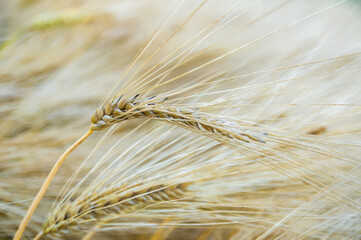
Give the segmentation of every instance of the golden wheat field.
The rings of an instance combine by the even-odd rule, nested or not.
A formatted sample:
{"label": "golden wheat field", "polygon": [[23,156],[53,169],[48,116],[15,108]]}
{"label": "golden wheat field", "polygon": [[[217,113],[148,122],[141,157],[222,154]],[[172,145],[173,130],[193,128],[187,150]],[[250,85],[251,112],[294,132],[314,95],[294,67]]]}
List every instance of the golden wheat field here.
{"label": "golden wheat field", "polygon": [[353,0],[324,1],[284,0],[183,0],[51,0],[2,0],[0,7],[0,239],[80,239],[180,240],[307,239],[312,240],[345,239],[360,240],[361,234],[361,3]]}

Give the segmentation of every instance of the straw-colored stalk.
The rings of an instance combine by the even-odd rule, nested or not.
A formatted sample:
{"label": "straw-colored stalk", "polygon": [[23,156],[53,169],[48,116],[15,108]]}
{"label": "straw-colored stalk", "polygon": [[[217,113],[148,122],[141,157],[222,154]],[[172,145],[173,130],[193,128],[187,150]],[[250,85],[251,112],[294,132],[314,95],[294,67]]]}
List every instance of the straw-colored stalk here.
{"label": "straw-colored stalk", "polygon": [[69,201],[61,205],[61,208],[55,209],[56,215],[50,213],[43,226],[43,231],[37,235],[37,239],[47,234],[63,232],[70,226],[75,226],[92,221],[99,221],[103,218],[115,218],[134,211],[145,208],[148,206],[158,203],[179,199],[185,196],[186,187],[191,183],[180,183],[167,186],[163,184],[154,185],[151,187],[143,186],[141,182],[132,186],[129,186],[123,184],[119,187],[110,186],[109,188],[102,191],[94,191],[85,193],[74,201],[73,202]]}

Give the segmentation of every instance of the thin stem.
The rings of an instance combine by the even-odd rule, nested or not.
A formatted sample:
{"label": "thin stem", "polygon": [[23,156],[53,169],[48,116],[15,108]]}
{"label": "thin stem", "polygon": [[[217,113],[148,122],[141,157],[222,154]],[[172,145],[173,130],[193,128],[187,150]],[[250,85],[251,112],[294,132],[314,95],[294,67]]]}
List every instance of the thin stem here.
{"label": "thin stem", "polygon": [[43,235],[42,231],[41,233],[40,231],[34,238],[33,240],[39,240]]}
{"label": "thin stem", "polygon": [[62,164],[69,154],[75,149],[86,139],[94,132],[90,129],[80,138],[64,152],[54,165],[40,189],[33,201],[22,221],[13,239],[14,240],[20,240],[23,233],[30,219],[39,203],[49,186],[55,175]]}

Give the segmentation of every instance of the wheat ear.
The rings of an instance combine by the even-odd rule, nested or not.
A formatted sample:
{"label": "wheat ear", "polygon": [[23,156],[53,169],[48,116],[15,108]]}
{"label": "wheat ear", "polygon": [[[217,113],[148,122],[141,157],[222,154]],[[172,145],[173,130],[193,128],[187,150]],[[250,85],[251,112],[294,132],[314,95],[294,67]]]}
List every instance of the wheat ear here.
{"label": "wheat ear", "polygon": [[143,209],[151,205],[167,201],[180,199],[185,196],[186,190],[190,183],[189,181],[184,183],[179,183],[168,186],[161,184],[145,187],[140,182],[129,187],[123,184],[119,187],[110,187],[101,191],[97,190],[85,193],[79,197],[74,201],[69,201],[60,206],[55,210],[56,214],[49,214],[48,217],[44,223],[42,232],[37,235],[37,239],[47,234],[56,234],[57,232],[66,231],[66,227],[78,225],[84,222],[88,222],[93,220],[98,220],[104,216],[108,219],[113,217],[108,214],[114,214],[113,218],[133,211]]}
{"label": "wheat ear", "polygon": [[49,186],[55,175],[62,164],[69,154],[75,149],[94,132],[90,128],[87,132],[72,145],[66,150],[56,162],[51,170],[48,175],[33,201],[30,206],[19,227],[13,239],[16,240],[20,240],[23,233],[29,221],[35,210]]}
{"label": "wheat ear", "polygon": [[253,141],[257,142],[266,143],[260,136],[268,134],[263,132],[262,133],[241,129],[235,123],[223,120],[208,114],[207,115],[199,113],[196,108],[190,108],[182,106],[170,105],[165,105],[166,98],[161,99],[153,97],[136,101],[139,94],[127,99],[123,96],[114,98],[109,104],[99,107],[91,119],[92,123],[93,123],[91,129],[95,131],[103,129],[125,120],[144,117],[167,121],[174,124],[195,132],[212,136],[215,134],[219,137],[225,137],[232,140],[233,139],[245,142]]}

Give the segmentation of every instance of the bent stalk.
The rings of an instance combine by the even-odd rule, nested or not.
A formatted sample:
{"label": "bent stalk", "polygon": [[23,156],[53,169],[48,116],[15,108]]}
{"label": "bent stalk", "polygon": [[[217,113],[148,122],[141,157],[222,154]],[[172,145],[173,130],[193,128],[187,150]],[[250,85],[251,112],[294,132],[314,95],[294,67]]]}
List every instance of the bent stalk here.
{"label": "bent stalk", "polygon": [[14,240],[20,240],[23,233],[30,219],[33,214],[39,203],[49,186],[55,175],[69,154],[75,149],[94,132],[90,129],[80,138],[64,152],[54,165],[44,182],[29,208],[20,225],[13,239]]}

